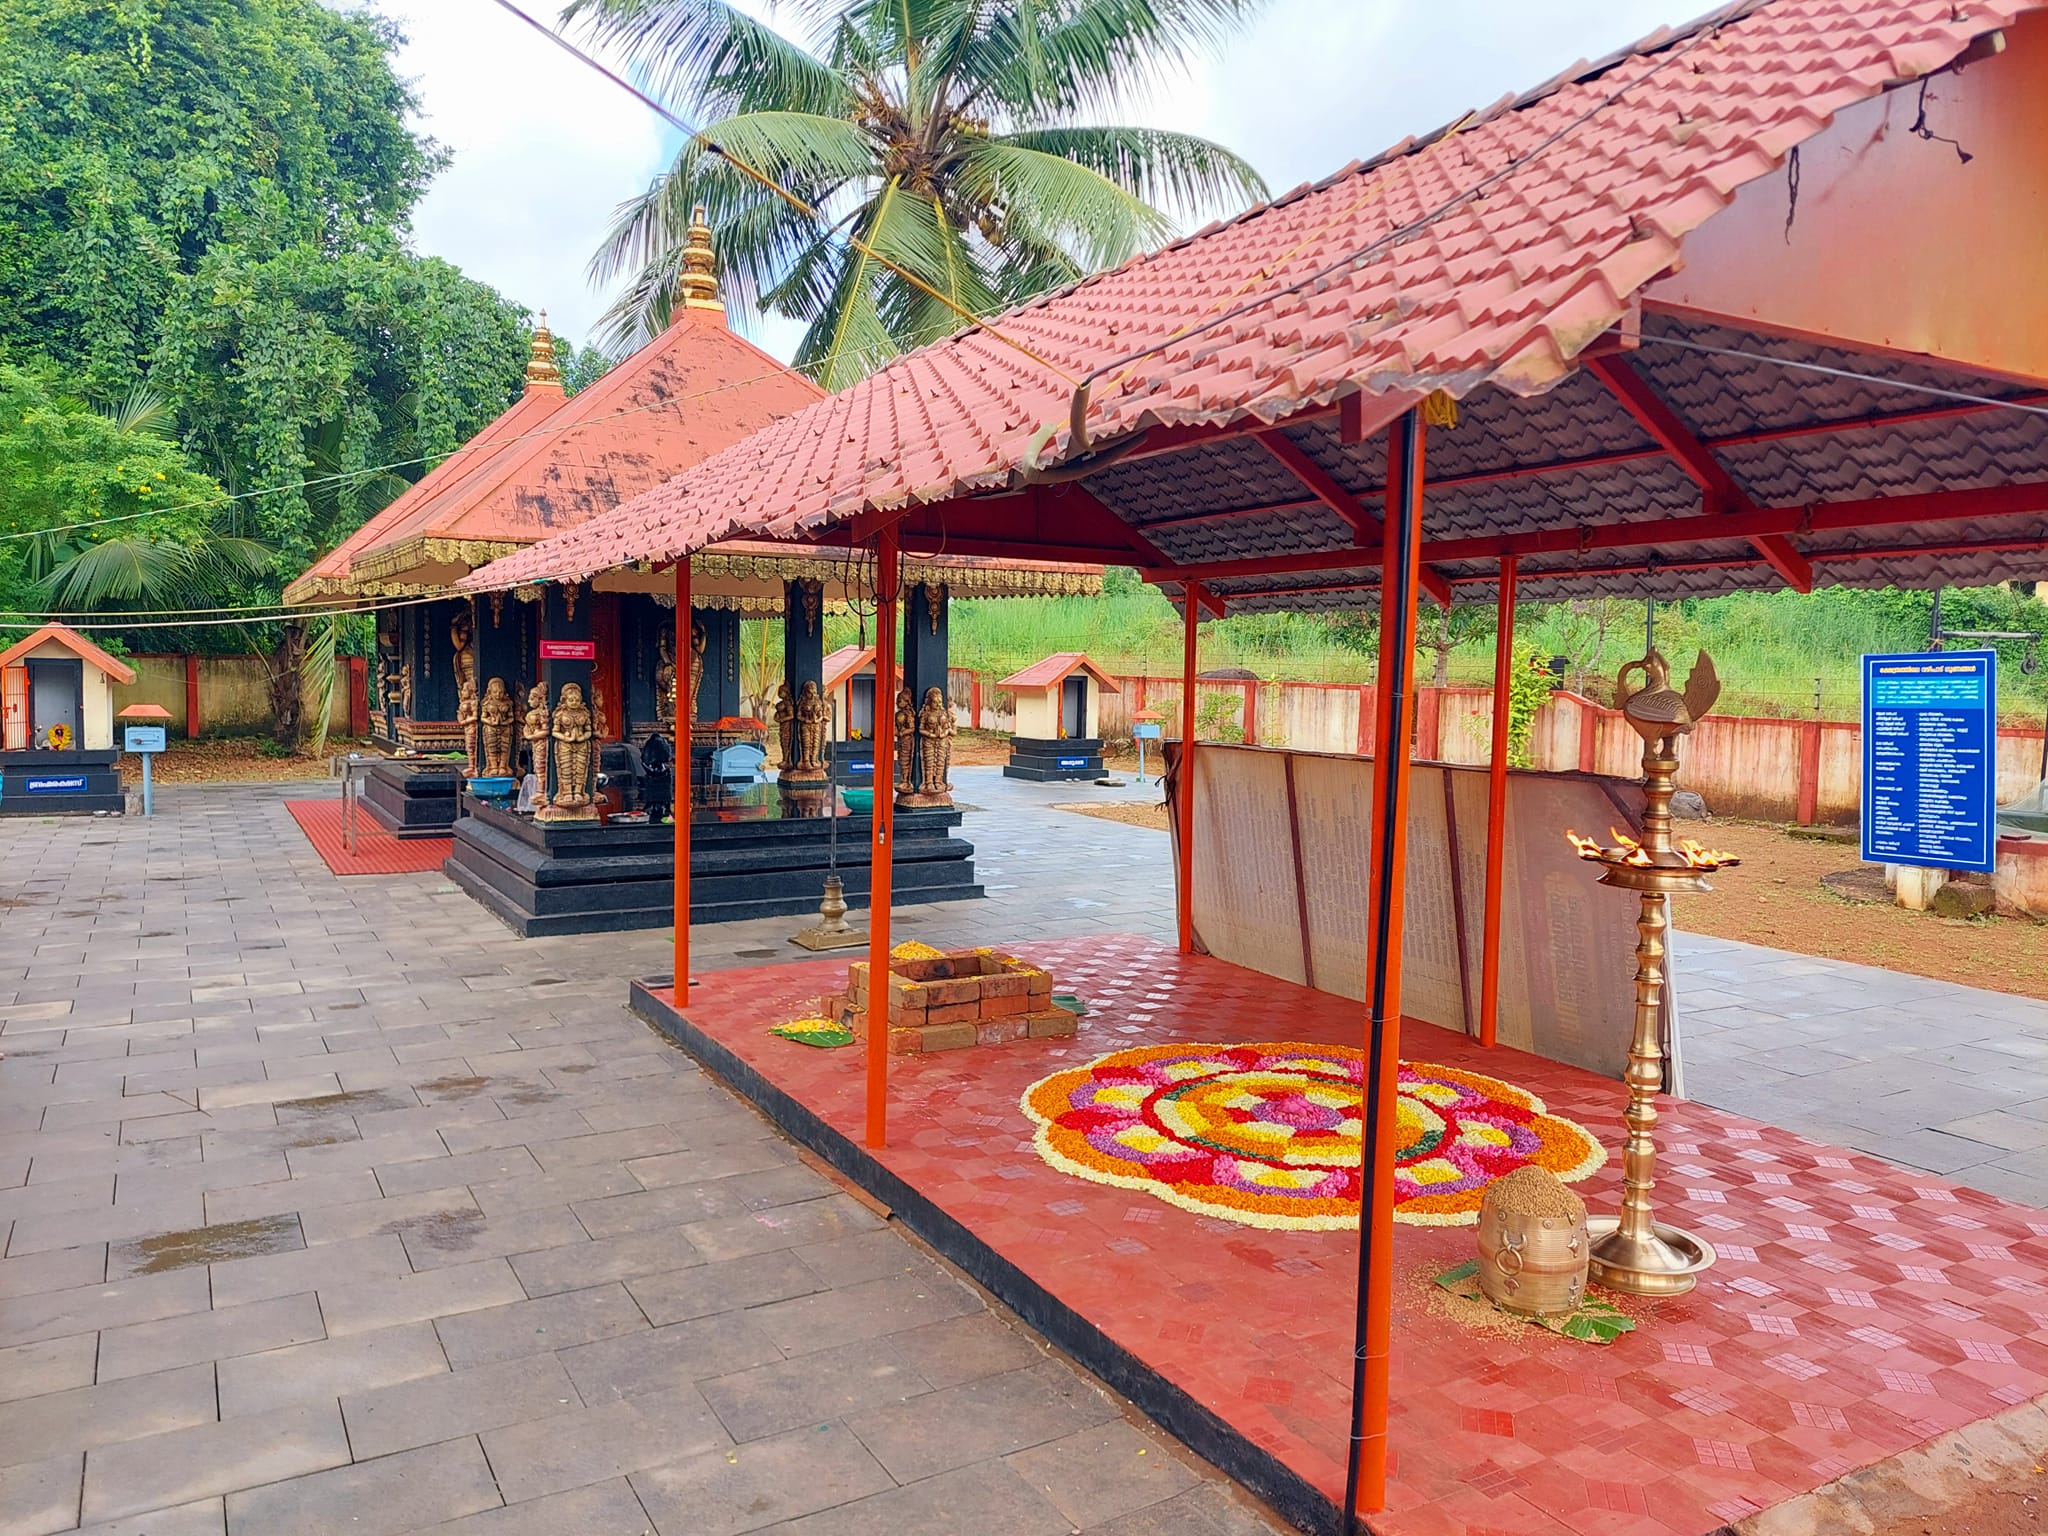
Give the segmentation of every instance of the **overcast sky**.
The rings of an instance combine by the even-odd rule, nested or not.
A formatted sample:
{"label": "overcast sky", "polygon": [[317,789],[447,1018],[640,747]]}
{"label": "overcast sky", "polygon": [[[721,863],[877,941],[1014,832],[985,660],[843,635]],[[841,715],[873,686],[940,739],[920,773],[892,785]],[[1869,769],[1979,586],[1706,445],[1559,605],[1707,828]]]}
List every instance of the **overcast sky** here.
{"label": "overcast sky", "polygon": [[[401,23],[409,38],[398,65],[415,80],[423,107],[419,127],[453,151],[453,163],[432,186],[416,216],[417,244],[535,310],[547,309],[556,331],[581,344],[607,300],[586,278],[587,263],[617,204],[644,187],[673,156],[677,136],[646,109],[487,0],[332,0],[380,11]],[[1210,136],[1246,156],[1277,193],[1548,78],[1579,59],[1593,59],[1667,24],[1688,20],[1700,0],[1271,0],[1261,19],[1223,56],[1198,63],[1187,80],[1126,114],[1131,119]],[[798,332],[777,326],[756,339],[785,357]],[[530,0],[528,11],[552,19],[560,0]]]}

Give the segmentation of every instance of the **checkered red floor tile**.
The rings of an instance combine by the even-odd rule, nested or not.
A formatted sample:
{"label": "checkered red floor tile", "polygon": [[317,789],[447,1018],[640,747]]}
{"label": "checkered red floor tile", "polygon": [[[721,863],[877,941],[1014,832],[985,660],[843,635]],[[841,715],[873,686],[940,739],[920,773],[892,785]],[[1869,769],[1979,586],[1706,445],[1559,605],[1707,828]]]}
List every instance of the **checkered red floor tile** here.
{"label": "checkered red floor tile", "polygon": [[337,800],[285,801],[286,808],[333,874],[347,876],[439,871],[452,851],[452,838],[399,839],[378,825],[367,812],[358,812],[354,849],[349,848],[344,837],[341,802]]}
{"label": "checkered red floor tile", "polygon": [[[1390,1536],[1702,1533],[2048,1389],[2048,1216],[1688,1102],[1662,1107],[1659,1213],[1715,1242],[1721,1259],[1691,1297],[1631,1305],[1640,1328],[1606,1349],[1527,1332],[1468,1331],[1436,1308],[1431,1277],[1473,1255],[1471,1228],[1397,1228],[1391,1498],[1373,1528]],[[1131,937],[1019,946],[1090,1004],[1078,1037],[892,1059],[887,1166],[1071,1307],[1332,1497],[1341,1500],[1357,1235],[1263,1231],[1190,1214],[1143,1194],[1077,1181],[1042,1163],[1017,1099],[1039,1076],[1116,1048],[1178,1040],[1358,1040],[1361,1010],[1348,1001]],[[707,974],[692,991],[689,1020],[851,1138],[863,1131],[863,1058],[859,1049],[815,1050],[769,1036],[764,1029],[845,976],[842,961]],[[1409,1021],[1401,1054],[1475,1069],[1516,1082],[1596,1133],[1616,1156],[1580,1189],[1597,1211],[1619,1203],[1620,1083]]]}

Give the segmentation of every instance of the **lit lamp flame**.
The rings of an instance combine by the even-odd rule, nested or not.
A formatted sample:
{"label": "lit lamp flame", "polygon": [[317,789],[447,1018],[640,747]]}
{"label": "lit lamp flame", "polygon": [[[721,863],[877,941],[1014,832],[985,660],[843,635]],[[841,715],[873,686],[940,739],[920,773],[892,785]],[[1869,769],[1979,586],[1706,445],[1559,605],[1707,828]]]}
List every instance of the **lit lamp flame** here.
{"label": "lit lamp flame", "polygon": [[1728,852],[1706,848],[1696,840],[1688,838],[1680,840],[1679,851],[1689,864],[1700,869],[1713,869],[1729,867],[1740,864],[1739,857]]}
{"label": "lit lamp flame", "polygon": [[[1609,832],[1614,844],[1608,847],[1568,829],[1565,834],[1576,854],[1583,859],[1611,864],[1647,867],[1653,864],[1652,855],[1638,840],[1610,826]],[[1726,851],[1708,848],[1693,839],[1682,839],[1675,851],[1687,867],[1704,871],[1727,868],[1741,863],[1739,857]]]}

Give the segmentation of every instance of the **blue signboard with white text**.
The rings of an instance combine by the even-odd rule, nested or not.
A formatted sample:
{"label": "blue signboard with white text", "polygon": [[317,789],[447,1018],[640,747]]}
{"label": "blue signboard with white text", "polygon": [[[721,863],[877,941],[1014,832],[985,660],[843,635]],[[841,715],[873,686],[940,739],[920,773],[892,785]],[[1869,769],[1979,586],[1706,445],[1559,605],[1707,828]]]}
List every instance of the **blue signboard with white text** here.
{"label": "blue signboard with white text", "polygon": [[1953,651],[1915,654],[1863,656],[1862,693],[1863,774],[1861,856],[1865,861],[1989,873],[1996,863],[1996,652]]}
{"label": "blue signboard with white text", "polygon": [[82,775],[28,777],[24,782],[24,792],[31,794],[85,793],[88,785],[88,779]]}

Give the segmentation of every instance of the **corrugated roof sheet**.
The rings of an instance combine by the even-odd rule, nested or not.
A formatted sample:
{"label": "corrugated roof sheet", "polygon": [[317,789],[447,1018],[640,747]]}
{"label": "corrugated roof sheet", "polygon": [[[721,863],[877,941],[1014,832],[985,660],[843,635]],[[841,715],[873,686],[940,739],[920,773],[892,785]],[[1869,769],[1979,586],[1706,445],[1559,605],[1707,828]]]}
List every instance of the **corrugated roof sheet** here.
{"label": "corrugated roof sheet", "polygon": [[[1373,423],[1438,387],[1464,396],[1484,382],[1521,397],[1557,386],[1583,348],[1623,319],[1629,300],[1676,259],[1683,238],[1845,107],[1949,64],[1973,42],[2042,0],[1776,0],[1720,13],[1687,33],[1658,36],[1609,62],[1233,220],[1002,317],[995,327],[1034,356],[978,327],[925,349],[731,448],[630,504],[479,573],[479,586],[592,573],[643,558],[666,559],[738,533],[791,538],[871,508],[884,510],[1011,484],[1030,456],[1054,464],[1071,451],[1067,416],[1075,380],[1109,369],[1093,390],[1087,431],[1097,446],[1149,426],[1273,422],[1362,390],[1375,393]],[[1118,360],[1148,346],[1157,348],[1126,368]]]}

